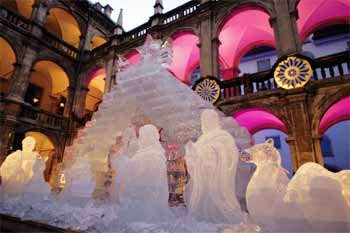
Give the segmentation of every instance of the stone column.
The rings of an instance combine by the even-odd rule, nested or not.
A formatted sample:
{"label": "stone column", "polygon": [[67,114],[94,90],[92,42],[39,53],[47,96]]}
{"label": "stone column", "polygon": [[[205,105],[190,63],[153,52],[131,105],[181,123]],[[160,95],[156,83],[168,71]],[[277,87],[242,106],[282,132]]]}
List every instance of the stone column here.
{"label": "stone column", "polygon": [[74,108],[73,112],[74,111],[78,117],[82,117],[84,116],[85,104],[86,97],[89,90],[87,87],[81,87],[79,91],[76,92],[77,94]]}
{"label": "stone column", "polygon": [[303,164],[307,162],[314,162],[322,164],[322,157],[320,160],[320,148],[319,139],[312,137],[311,132],[311,123],[307,100],[306,98],[306,94],[302,93],[298,93],[287,97],[287,101],[284,105],[284,111],[285,111],[290,124],[290,129],[289,136],[286,141],[290,146],[290,148],[292,159],[293,168],[294,172],[298,168]]}
{"label": "stone column", "polygon": [[0,123],[1,130],[0,139],[0,166],[4,160],[5,160],[7,155],[10,148],[13,143],[13,141],[15,125],[14,123],[6,122],[7,123],[1,122]]}
{"label": "stone column", "polygon": [[276,40],[277,53],[279,57],[295,53],[301,52],[301,47],[299,39],[298,30],[296,22],[297,18],[297,14],[296,10],[289,8],[288,0],[274,0],[276,15],[270,17],[270,25],[274,28],[275,42]]}
{"label": "stone column", "polygon": [[7,99],[9,99],[14,100],[19,102],[23,102],[30,80],[30,76],[32,69],[34,60],[36,59],[36,54],[38,53],[31,48],[27,47],[23,58],[21,62],[15,64],[15,68],[11,83],[7,97]]}
{"label": "stone column", "polygon": [[313,141],[313,145],[315,153],[315,158],[317,163],[321,164],[322,166],[324,165],[323,156],[322,152],[321,145],[322,136],[317,135],[312,137]]}
{"label": "stone column", "polygon": [[218,65],[218,49],[219,41],[217,37],[212,35],[214,34],[213,29],[212,12],[208,11],[201,16],[200,29],[200,34],[199,36],[200,44],[198,45],[200,49],[200,71],[201,77],[213,76],[219,78]]}
{"label": "stone column", "polygon": [[114,49],[113,51],[109,53],[110,54],[106,57],[105,64],[106,73],[105,84],[105,93],[110,92],[112,88],[115,83],[116,65],[116,59],[117,59]]}
{"label": "stone column", "polygon": [[31,16],[31,20],[40,25],[40,26],[44,26],[46,21],[48,10],[47,4],[46,1],[42,0],[37,0],[33,6],[32,14]]}
{"label": "stone column", "polygon": [[75,88],[71,86],[70,86],[67,88],[68,92],[65,105],[64,112],[64,116],[66,117],[70,117],[72,112],[74,97],[75,92]]}
{"label": "stone column", "polygon": [[32,32],[34,34],[38,36],[39,37],[41,37],[42,33],[42,29],[44,26],[47,18],[48,12],[48,8],[47,3],[43,0],[38,0],[33,6],[33,12],[32,10],[31,20],[33,21]]}

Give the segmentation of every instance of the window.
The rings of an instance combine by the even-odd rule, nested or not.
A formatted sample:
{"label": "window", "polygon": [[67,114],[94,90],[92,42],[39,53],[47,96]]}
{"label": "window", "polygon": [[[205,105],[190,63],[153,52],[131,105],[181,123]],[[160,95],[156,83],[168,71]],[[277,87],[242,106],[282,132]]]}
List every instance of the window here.
{"label": "window", "polygon": [[43,89],[40,87],[31,83],[30,83],[27,90],[25,98],[25,102],[30,104],[35,107],[41,106],[40,105],[41,99],[42,97]]}
{"label": "window", "polygon": [[58,102],[57,114],[63,115],[66,102],[66,98],[62,96],[60,99],[59,104]]}
{"label": "window", "polygon": [[323,157],[334,157],[333,149],[332,147],[332,143],[330,139],[327,135],[324,135],[321,141],[321,146]]}
{"label": "window", "polygon": [[265,141],[269,139],[272,139],[274,142],[274,147],[278,149],[281,149],[281,143],[280,136],[276,135],[278,136],[267,136],[265,137]]}
{"label": "window", "polygon": [[271,69],[271,60],[269,59],[264,59],[262,60],[258,60],[257,63],[257,68],[258,72],[265,71]]}

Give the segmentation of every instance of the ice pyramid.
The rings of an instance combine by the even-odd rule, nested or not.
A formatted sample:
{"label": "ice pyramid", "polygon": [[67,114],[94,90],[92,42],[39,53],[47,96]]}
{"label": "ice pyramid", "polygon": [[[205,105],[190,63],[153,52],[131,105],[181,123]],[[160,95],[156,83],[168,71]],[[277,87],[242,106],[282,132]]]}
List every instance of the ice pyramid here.
{"label": "ice pyramid", "polygon": [[[131,124],[135,124],[150,123],[162,130],[162,139],[173,143],[176,142],[182,147],[190,140],[196,140],[200,134],[200,113],[205,109],[217,109],[210,103],[205,101],[188,87],[175,78],[167,71],[166,67],[171,63],[172,57],[172,51],[169,43],[164,44],[159,40],[154,40],[148,35],[144,45],[138,49],[141,55],[141,59],[139,63],[135,65],[131,65],[125,60],[119,62],[116,80],[116,84],[109,93],[105,94],[97,112],[93,116],[92,120],[87,125],[78,135],[81,135],[69,150],[76,159],[85,156],[88,158],[91,168],[95,174],[107,172],[108,167],[107,163],[109,150],[115,142],[116,136]],[[250,136],[248,132],[237,124],[232,117],[225,117],[224,113],[219,112],[224,128],[233,134],[239,148],[243,149],[249,146]],[[101,183],[103,179],[103,175],[97,177],[96,183]],[[74,170],[71,175],[74,175]]]}

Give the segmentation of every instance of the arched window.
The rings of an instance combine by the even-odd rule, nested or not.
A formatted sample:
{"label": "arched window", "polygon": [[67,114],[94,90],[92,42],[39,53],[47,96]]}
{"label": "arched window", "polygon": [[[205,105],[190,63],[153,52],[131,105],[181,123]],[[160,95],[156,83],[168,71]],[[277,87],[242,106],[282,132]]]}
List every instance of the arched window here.
{"label": "arched window", "polygon": [[16,55],[14,51],[11,46],[4,38],[0,37],[0,55],[1,53],[0,62],[0,94],[4,95],[8,92],[10,83],[10,80],[13,74],[14,70],[14,66],[13,66],[16,62]]}
{"label": "arched window", "polygon": [[80,38],[81,34],[80,27],[77,21],[74,17],[74,16],[69,13],[66,11],[60,8],[53,8],[49,10],[49,14],[48,14],[45,26],[46,30],[48,31],[57,37],[61,39],[75,47],[78,48],[80,43]]}
{"label": "arched window", "polygon": [[171,65],[168,69],[169,69],[171,73],[175,75],[177,79],[189,85],[190,85],[190,77],[194,70],[199,66],[200,60],[200,52],[198,47],[199,39],[194,33],[190,32],[176,32],[172,37],[173,61]]}
{"label": "arched window", "polygon": [[34,66],[34,70],[30,77],[30,83],[26,92],[25,101],[35,107],[43,109],[47,111],[63,114],[65,106],[65,102],[68,97],[69,78],[65,71],[61,67],[55,63],[51,61],[44,60],[37,62]]}
{"label": "arched window", "polygon": [[233,11],[223,22],[220,26],[220,30],[218,36],[220,41],[219,50],[219,60],[222,71],[222,75],[224,79],[229,79],[238,75],[239,68],[238,68],[242,57],[255,48],[266,46],[274,48],[275,46],[275,40],[273,30],[269,23],[269,16],[266,12],[259,8],[245,7]]}

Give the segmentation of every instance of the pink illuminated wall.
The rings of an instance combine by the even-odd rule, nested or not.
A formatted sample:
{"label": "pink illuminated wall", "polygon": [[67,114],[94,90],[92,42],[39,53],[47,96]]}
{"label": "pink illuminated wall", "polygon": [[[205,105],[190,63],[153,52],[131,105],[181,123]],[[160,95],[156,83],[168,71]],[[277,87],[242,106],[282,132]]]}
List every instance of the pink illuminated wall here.
{"label": "pink illuminated wall", "polygon": [[172,37],[173,61],[170,67],[168,68],[171,73],[176,76],[176,78],[185,83],[189,85],[189,79],[192,72],[200,63],[200,51],[197,45],[199,41],[198,37],[194,34],[190,32],[177,32]]}
{"label": "pink illuminated wall", "polygon": [[341,121],[346,120],[350,120],[350,96],[349,96],[340,100],[330,107],[326,112],[322,118],[321,123],[320,121],[319,131],[321,134],[323,133],[329,128],[333,125]]}
{"label": "pink illuminated wall", "polygon": [[283,131],[285,133],[287,133],[287,130],[285,124],[277,117],[271,113],[265,110],[257,108],[253,108],[249,109],[243,110],[233,115],[233,117],[237,122],[239,124],[243,127],[244,127],[252,134],[264,129],[275,129]]}
{"label": "pink illuminated wall", "polygon": [[139,52],[135,49],[132,50],[125,55],[124,56],[129,62],[129,63],[134,65],[135,64],[139,62],[141,56]]}
{"label": "pink illuminated wall", "polygon": [[219,49],[219,59],[222,70],[222,74],[225,79],[231,78],[236,75],[235,70],[237,70],[241,57],[243,56],[253,48],[261,46],[266,46],[275,47],[275,42],[273,30],[269,23],[269,14],[258,8],[252,8],[242,8],[231,13],[223,23],[220,30],[219,35],[220,44]]}
{"label": "pink illuminated wall", "polygon": [[331,24],[340,23],[349,23],[350,11],[350,0],[301,0],[297,7],[298,9],[299,18],[297,22],[299,32],[302,43],[308,35],[319,28],[321,26],[326,26]]}

